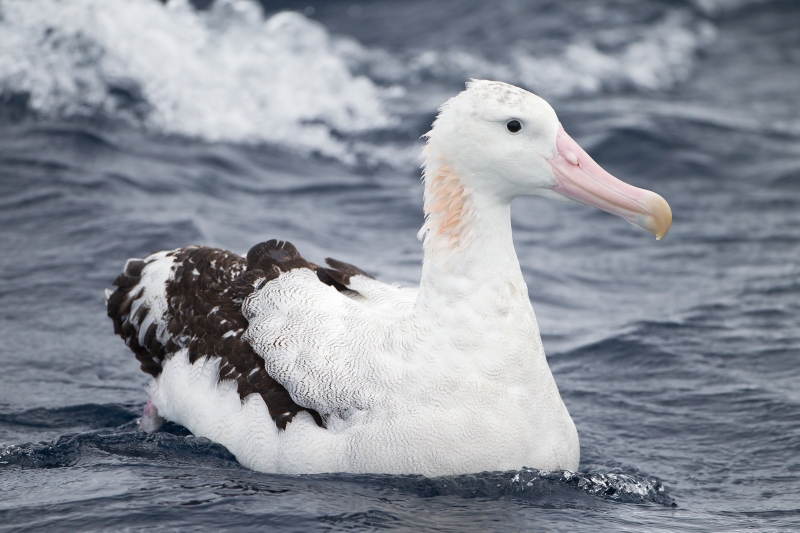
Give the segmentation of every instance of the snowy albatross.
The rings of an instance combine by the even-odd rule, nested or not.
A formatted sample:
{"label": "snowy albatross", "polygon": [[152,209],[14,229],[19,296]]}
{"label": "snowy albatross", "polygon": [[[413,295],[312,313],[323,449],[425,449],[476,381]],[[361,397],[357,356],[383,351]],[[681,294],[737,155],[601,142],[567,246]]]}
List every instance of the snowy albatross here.
{"label": "snowy albatross", "polygon": [[551,105],[528,91],[500,82],[477,80],[442,106],[424,147],[424,259],[420,288],[401,288],[378,281],[357,267],[328,258],[326,268],[306,261],[290,243],[272,240],[254,246],[245,258],[221,249],[191,246],[128,261],[113,293],[107,292],[108,316],[152,380],[141,426],[152,432],[165,418],[228,448],[243,465],[259,471],[282,473],[346,472],[439,475],[520,469],[525,466],[546,470],[577,470],[580,455],[578,434],[547,364],[536,320],[511,238],[510,202],[519,195],[535,195],[583,203],[608,211],[663,238],[673,219],[668,204],[657,194],[625,184],[605,171],[564,131]]}

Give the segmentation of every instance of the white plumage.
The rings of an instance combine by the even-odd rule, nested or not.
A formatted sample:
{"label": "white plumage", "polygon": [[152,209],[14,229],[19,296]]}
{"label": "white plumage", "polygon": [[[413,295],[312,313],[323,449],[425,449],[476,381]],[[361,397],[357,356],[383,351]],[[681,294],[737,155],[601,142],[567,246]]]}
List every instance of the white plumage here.
{"label": "white plumage", "polygon": [[[250,292],[240,303],[247,330],[228,330],[223,336],[244,340],[263,361],[267,374],[285,388],[296,405],[318,412],[325,424],[322,428],[308,411],[300,411],[282,430],[277,427],[261,394],[242,396],[235,381],[219,376],[224,356],[210,353],[191,363],[186,341],[161,360],[161,370],[150,386],[150,397],[160,416],[188,427],[193,433],[223,444],[245,465],[256,470],[287,473],[352,472],[439,475],[533,467],[544,470],[577,469],[580,457],[578,435],[548,367],[535,317],[512,242],[509,202],[520,194],[534,194],[591,204],[619,215],[663,237],[672,219],[667,205],[658,195],[623,184],[600,169],[563,131],[550,105],[522,89],[497,82],[473,81],[464,92],[445,103],[429,135],[425,155],[425,210],[423,275],[419,289],[399,288],[357,273],[346,279],[345,287],[324,283],[312,267],[295,267],[272,274],[247,278]],[[159,253],[145,259],[128,319],[143,347],[150,323],[158,323],[156,337],[162,344],[168,343],[170,308],[164,284],[177,283],[174,253]],[[136,318],[135,308],[146,304],[153,312]]]}

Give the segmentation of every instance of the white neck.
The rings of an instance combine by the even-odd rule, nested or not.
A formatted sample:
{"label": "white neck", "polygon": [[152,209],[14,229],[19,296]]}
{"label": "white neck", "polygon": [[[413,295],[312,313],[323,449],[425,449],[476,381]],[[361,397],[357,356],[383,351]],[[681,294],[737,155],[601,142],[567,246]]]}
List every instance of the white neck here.
{"label": "white neck", "polygon": [[[434,158],[429,152],[425,167],[425,200],[426,222],[421,232],[425,232],[423,269],[419,295],[417,301],[417,309],[440,315],[446,315],[456,309],[464,309],[461,303],[473,303],[467,306],[486,318],[505,315],[510,312],[531,311],[527,290],[513,245],[510,217],[510,204],[475,192],[461,183],[453,170],[439,157]],[[453,320],[464,319],[453,315]]]}

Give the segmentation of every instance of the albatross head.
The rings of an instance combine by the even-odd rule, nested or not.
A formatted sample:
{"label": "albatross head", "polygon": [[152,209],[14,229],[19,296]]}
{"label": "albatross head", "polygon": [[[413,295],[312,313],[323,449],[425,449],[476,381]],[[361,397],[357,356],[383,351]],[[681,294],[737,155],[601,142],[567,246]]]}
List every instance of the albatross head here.
{"label": "albatross head", "polygon": [[474,80],[467,84],[467,89],[444,104],[427,138],[425,170],[426,192],[426,212],[431,226],[439,231],[458,229],[460,219],[473,210],[471,196],[506,204],[519,195],[538,195],[561,200],[584,203],[614,214],[662,238],[671,227],[672,215],[668,203],[658,194],[626,184],[604,170],[565,132],[551,106],[538,96],[512,85],[494,81]]}

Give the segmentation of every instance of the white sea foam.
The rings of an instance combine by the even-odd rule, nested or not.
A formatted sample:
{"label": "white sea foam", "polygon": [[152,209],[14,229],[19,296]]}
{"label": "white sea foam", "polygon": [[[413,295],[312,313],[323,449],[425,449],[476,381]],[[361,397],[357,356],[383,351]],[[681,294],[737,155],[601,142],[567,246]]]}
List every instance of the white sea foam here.
{"label": "white sea foam", "polygon": [[277,143],[346,158],[346,147],[332,136],[330,131],[355,132],[391,125],[392,119],[382,106],[382,89],[365,77],[352,75],[345,61],[333,52],[332,38],[322,25],[293,12],[277,13],[264,21],[259,6],[248,0],[218,0],[209,12],[197,12],[184,0],[172,0],[165,6],[153,0],[0,0],[0,91],[30,93],[29,107],[46,116],[92,115],[100,111],[114,115],[129,115],[153,130],[214,140]]}
{"label": "white sea foam", "polygon": [[687,79],[691,72],[697,53],[713,41],[717,31],[708,21],[695,21],[683,11],[673,11],[652,25],[634,26],[616,31],[616,41],[623,41],[611,51],[604,51],[588,32],[579,34],[558,53],[550,55],[535,54],[519,45],[512,49],[504,61],[491,60],[479,54],[456,48],[441,50],[424,50],[403,62],[383,52],[367,50],[345,41],[338,43],[340,55],[347,57],[354,63],[361,63],[374,78],[395,82],[400,82],[411,77],[428,77],[457,80],[472,78],[496,79],[520,85],[544,95],[558,97],[628,88],[643,90],[659,90],[668,89]]}
{"label": "white sea foam", "polygon": [[[415,150],[401,145],[383,151],[347,136],[393,126],[398,121],[391,113],[431,113],[452,90],[453,83],[473,78],[498,79],[520,85],[549,97],[589,94],[622,88],[662,90],[688,78],[697,52],[715,37],[713,27],[680,11],[670,12],[659,21],[615,30],[615,47],[603,46],[599,33],[578,32],[555,53],[539,54],[535,43],[518,43],[499,61],[457,47],[421,50],[394,53],[364,46],[348,36],[332,36],[323,25],[295,12],[281,12],[265,18],[254,0],[217,0],[209,11],[197,11],[185,0],[169,0],[165,5],[155,0],[0,0],[0,93],[28,93],[30,108],[46,118],[101,115],[126,119],[151,131],[196,137],[212,141],[274,143],[305,151],[315,151],[347,161],[409,163]],[[422,77],[440,82],[444,90],[395,106],[388,102],[404,93],[402,88]]]}
{"label": "white sea foam", "polygon": [[630,86],[641,89],[656,90],[669,88],[689,77],[697,50],[707,44],[716,34],[711,24],[701,24],[696,28],[689,26],[681,15],[673,14],[650,29],[644,37],[629,44],[617,53],[603,53],[592,42],[578,42],[570,44],[564,51],[562,57],[554,59],[518,55],[516,62],[520,79],[524,83],[533,87],[539,86],[556,93],[595,92],[608,87]]}

